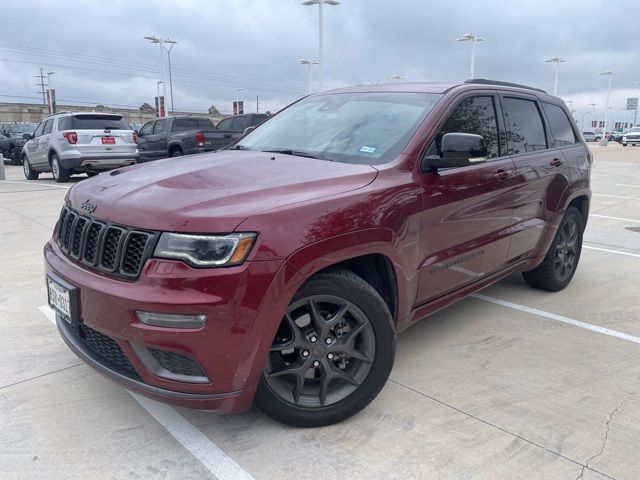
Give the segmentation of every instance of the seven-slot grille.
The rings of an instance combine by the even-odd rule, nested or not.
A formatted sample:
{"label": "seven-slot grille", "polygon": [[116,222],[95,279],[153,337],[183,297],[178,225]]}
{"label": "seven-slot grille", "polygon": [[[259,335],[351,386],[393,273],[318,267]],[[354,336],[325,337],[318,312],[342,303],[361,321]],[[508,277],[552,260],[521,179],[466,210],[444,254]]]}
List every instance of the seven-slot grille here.
{"label": "seven-slot grille", "polygon": [[133,279],[138,277],[144,264],[151,254],[157,237],[157,232],[142,231],[101,221],[83,215],[65,206],[61,212],[56,236],[58,243],[64,252],[73,259],[97,270],[115,275]]}

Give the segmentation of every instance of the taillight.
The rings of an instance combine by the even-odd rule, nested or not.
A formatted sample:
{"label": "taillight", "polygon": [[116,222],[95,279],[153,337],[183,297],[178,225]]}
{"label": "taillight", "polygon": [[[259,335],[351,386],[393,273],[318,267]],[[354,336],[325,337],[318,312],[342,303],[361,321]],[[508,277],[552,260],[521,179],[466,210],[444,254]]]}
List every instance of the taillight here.
{"label": "taillight", "polygon": [[138,135],[135,133],[133,133],[133,141],[134,143],[138,143]]}
{"label": "taillight", "polygon": [[67,140],[69,144],[76,144],[77,142],[77,133],[72,131],[66,131],[68,132],[63,132],[63,137]]}
{"label": "taillight", "polygon": [[199,147],[203,147],[204,145],[205,138],[204,136],[204,132],[198,132],[195,134],[195,138],[196,146]]}

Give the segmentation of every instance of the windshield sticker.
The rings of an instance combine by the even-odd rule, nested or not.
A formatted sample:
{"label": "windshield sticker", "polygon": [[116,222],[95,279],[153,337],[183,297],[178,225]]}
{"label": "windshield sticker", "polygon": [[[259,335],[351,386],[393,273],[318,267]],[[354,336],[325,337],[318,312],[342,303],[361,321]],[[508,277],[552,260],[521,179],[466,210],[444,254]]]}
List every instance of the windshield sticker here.
{"label": "windshield sticker", "polygon": [[377,148],[375,147],[364,145],[360,148],[360,150],[358,151],[365,153],[371,153],[371,154],[375,152]]}

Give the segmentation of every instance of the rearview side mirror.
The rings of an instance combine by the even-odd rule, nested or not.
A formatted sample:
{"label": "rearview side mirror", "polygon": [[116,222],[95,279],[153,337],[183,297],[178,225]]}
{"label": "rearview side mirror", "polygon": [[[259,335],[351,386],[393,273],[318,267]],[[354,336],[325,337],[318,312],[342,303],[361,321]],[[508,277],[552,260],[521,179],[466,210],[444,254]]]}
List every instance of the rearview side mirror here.
{"label": "rearview side mirror", "polygon": [[23,133],[23,136],[22,136],[25,141],[31,140],[33,137],[34,139],[33,134],[25,133]]}
{"label": "rearview side mirror", "polygon": [[447,133],[442,137],[441,146],[441,157],[427,157],[428,164],[434,168],[461,167],[485,162],[488,151],[485,144],[484,138],[480,135],[464,133]]}

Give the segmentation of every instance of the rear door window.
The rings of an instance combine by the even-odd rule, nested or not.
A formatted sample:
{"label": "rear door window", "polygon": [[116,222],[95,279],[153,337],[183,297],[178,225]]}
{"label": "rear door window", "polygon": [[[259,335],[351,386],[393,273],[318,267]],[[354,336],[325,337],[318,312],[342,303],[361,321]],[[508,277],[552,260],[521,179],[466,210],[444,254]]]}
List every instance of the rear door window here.
{"label": "rear door window", "polygon": [[233,119],[233,123],[231,129],[234,130],[242,131],[248,127],[249,127],[250,118],[247,116],[241,116],[243,117],[238,117]]}
{"label": "rear door window", "polygon": [[165,119],[161,119],[163,120],[156,120],[155,125],[153,133],[156,134],[164,133],[166,130],[167,124],[167,120]]}
{"label": "rear door window", "polygon": [[548,149],[544,125],[539,111],[535,101],[521,98],[505,97],[502,100],[502,108],[506,126],[506,133],[508,152],[513,155]]}
{"label": "rear door window", "polygon": [[131,128],[126,120],[120,115],[89,114],[73,115],[73,129],[82,130],[130,130]]}
{"label": "rear door window", "polygon": [[570,145],[577,143],[577,138],[571,123],[564,110],[559,106],[543,102],[543,108],[547,117],[553,138],[553,146],[557,148]]}

